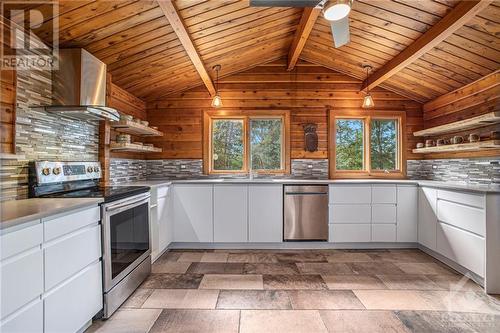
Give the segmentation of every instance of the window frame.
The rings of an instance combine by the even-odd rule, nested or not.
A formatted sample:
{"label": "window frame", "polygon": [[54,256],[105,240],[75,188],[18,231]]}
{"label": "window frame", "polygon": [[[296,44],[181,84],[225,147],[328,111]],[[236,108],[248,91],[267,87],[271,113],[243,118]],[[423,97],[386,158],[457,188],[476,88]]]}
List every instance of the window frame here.
{"label": "window frame", "polygon": [[[402,111],[339,111],[330,110],[329,115],[329,142],[330,178],[404,178],[406,174],[405,158],[406,140],[405,125],[406,127],[406,113]],[[337,119],[359,119],[363,121],[363,170],[336,170],[336,133],[337,129],[336,122]],[[371,168],[371,121],[376,119],[385,120],[397,120],[397,152],[396,161],[397,169],[385,171]]]}
{"label": "window frame", "polygon": [[[251,157],[250,124],[250,120],[282,119],[281,160],[281,169],[277,170],[257,169],[252,169],[252,172],[259,174],[290,174],[290,115],[288,110],[252,110],[250,111],[205,111],[203,118],[203,165],[205,174],[248,174],[250,170]],[[213,170],[212,126],[213,120],[221,120],[219,119],[230,120],[243,120],[243,127],[244,135],[243,140],[244,144],[243,169],[239,170]]]}

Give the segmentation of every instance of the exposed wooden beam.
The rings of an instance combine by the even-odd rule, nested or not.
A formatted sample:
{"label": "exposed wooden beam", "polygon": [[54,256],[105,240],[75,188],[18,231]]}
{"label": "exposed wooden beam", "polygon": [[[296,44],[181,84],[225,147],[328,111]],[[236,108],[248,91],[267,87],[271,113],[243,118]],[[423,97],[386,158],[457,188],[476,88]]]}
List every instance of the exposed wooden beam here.
{"label": "exposed wooden beam", "polygon": [[178,37],[185,50],[205,85],[212,96],[216,95],[216,89],[208,73],[202,60],[199,55],[183,22],[177,10],[171,0],[157,0],[159,6],[168,20],[174,31]]}
{"label": "exposed wooden beam", "polygon": [[291,72],[295,66],[306,43],[312,29],[321,11],[320,9],[310,8],[305,8],[304,10],[289,51],[288,58],[287,70]]}
{"label": "exposed wooden beam", "polygon": [[367,80],[363,81],[362,89],[366,89],[367,85],[371,89],[377,86],[391,77],[432,49],[460,28],[490,4],[494,0],[472,0],[468,1],[461,1],[444,17],[421,36],[400,53],[379,69]]}

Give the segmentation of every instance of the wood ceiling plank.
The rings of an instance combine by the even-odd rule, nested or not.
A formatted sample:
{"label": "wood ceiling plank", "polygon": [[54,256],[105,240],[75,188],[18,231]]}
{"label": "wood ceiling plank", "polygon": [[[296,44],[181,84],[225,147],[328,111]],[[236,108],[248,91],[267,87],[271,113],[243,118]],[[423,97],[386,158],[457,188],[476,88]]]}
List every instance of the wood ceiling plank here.
{"label": "wood ceiling plank", "polygon": [[483,57],[481,57],[476,54],[465,49],[461,47],[458,47],[453,44],[451,44],[445,41],[435,48],[440,48],[449,52],[464,60],[466,60],[477,65],[478,67],[483,69],[484,74],[488,74],[492,71],[498,69],[498,64],[495,62]]}
{"label": "wood ceiling plank", "polygon": [[454,34],[447,38],[445,42],[452,44],[456,46],[464,49],[475,54],[476,56],[484,58],[498,65],[500,60],[500,51],[476,42],[475,40],[468,39],[458,35]]}
{"label": "wood ceiling plank", "polygon": [[298,26],[288,54],[288,61],[287,70],[293,70],[307,41],[312,30],[321,11],[320,9],[312,8],[304,8],[302,16]]}
{"label": "wood ceiling plank", "polygon": [[498,36],[500,33],[500,24],[488,20],[480,17],[476,16],[466,25],[475,29],[494,36]]}
{"label": "wood ceiling plank", "polygon": [[454,54],[453,55],[453,51],[446,50],[440,46],[438,46],[428,52],[428,54],[439,58],[443,60],[462,67],[467,70],[476,74],[476,75],[483,76],[488,74],[491,72],[489,69],[474,63],[465,58],[461,58],[461,57]]}
{"label": "wood ceiling plank", "polygon": [[448,61],[434,55],[429,51],[416,61],[423,61],[428,62],[431,66],[436,67],[444,68],[452,73],[457,73],[455,74],[451,74],[452,77],[462,78],[463,81],[468,83],[469,82],[480,78],[481,75],[467,69],[451,61]]}
{"label": "wood ceiling plank", "polygon": [[[453,90],[464,85],[462,84],[464,83],[453,80],[451,77],[441,74],[433,69],[429,69],[425,64],[415,62],[410,64],[407,68],[419,74],[419,78],[423,81],[430,81],[435,83],[448,91]],[[429,80],[426,79],[429,78]]]}
{"label": "wood ceiling plank", "polygon": [[496,50],[500,50],[500,39],[498,36],[481,31],[476,29],[469,26],[464,26],[457,30],[454,34],[468,39],[472,40],[485,46],[491,47]]}
{"label": "wood ceiling plank", "polygon": [[209,1],[207,2],[212,3],[213,7],[209,8],[205,6],[205,10],[198,13],[199,14],[188,16],[184,16],[185,12],[179,11],[180,16],[182,17],[185,25],[188,30],[192,26],[206,22],[214,22],[209,24],[215,25],[215,22],[220,22],[221,19],[224,20],[224,16],[238,11],[242,9],[249,9],[248,4],[244,1],[235,1],[221,6],[215,1]]}
{"label": "wood ceiling plank", "polygon": [[444,77],[449,78],[456,82],[461,83],[459,84],[464,85],[470,82],[470,77],[457,73],[453,71],[449,68],[445,62],[441,62],[440,59],[434,58],[434,62],[428,61],[429,57],[422,57],[416,60],[414,64],[432,71],[435,72]]}
{"label": "wood ceiling plank", "polygon": [[193,64],[211,95],[215,95],[216,91],[215,87],[206,69],[204,64],[197,51],[187,31],[185,26],[172,2],[170,0],[166,1],[159,0],[158,3],[173,29],[179,38]]}
{"label": "wood ceiling plank", "polygon": [[359,2],[368,3],[379,8],[392,12],[405,17],[411,19],[433,26],[435,24],[440,20],[442,16],[437,15],[437,13],[429,13],[422,10],[417,10],[407,5],[409,2],[407,4],[403,4],[390,0],[379,0],[375,1],[363,0],[358,0]]}
{"label": "wood ceiling plank", "polygon": [[383,82],[392,76],[397,73],[447,38],[479,12],[488,6],[491,0],[483,0],[481,1],[469,1],[461,2],[450,12],[418,39],[385,65],[382,69],[377,70],[369,79],[364,82],[363,87],[372,88]]}

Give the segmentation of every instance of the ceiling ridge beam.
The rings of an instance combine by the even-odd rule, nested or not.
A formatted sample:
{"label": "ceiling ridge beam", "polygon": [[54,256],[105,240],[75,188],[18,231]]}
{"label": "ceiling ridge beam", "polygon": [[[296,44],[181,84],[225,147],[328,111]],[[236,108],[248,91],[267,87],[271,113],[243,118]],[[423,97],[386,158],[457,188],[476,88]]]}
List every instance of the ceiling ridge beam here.
{"label": "ceiling ridge beam", "polygon": [[493,0],[471,0],[460,2],[444,17],[416,40],[383,66],[376,71],[368,78],[363,82],[362,89],[372,89],[385,81],[409,65],[443,41],[464,25],[481,11],[493,2]]}
{"label": "ceiling ridge beam", "polygon": [[216,90],[212,80],[206,69],[206,68],[197,50],[196,49],[183,21],[171,0],[156,0],[160,8],[169,22],[184,48],[200,77],[211,95],[215,97]]}
{"label": "ceiling ridge beam", "polygon": [[305,7],[293,40],[291,44],[288,56],[288,60],[287,69],[289,71],[293,70],[307,41],[310,34],[314,26],[321,11],[320,9]]}

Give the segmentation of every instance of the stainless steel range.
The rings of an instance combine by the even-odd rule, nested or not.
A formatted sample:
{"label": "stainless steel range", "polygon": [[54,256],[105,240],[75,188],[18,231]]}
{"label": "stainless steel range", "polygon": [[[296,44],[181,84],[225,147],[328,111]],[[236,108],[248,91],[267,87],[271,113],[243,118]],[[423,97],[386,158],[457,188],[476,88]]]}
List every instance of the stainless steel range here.
{"label": "stainless steel range", "polygon": [[103,279],[104,301],[103,318],[109,318],[113,313],[133,292],[144,280],[151,271],[149,223],[150,188],[145,186],[99,186],[98,182],[101,177],[101,170],[99,162],[35,162],[30,168],[30,196],[45,198],[55,197],[60,198],[75,198],[100,197],[105,200],[101,205],[102,240],[103,258]]}

